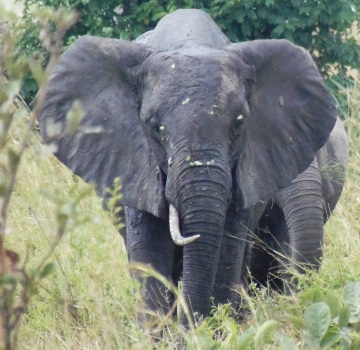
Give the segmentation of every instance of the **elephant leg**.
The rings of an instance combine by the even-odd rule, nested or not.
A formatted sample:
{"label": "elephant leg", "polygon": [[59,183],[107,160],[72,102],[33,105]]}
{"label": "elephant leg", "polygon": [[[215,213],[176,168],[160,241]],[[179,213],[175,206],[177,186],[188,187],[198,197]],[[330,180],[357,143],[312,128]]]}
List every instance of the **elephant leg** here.
{"label": "elephant leg", "polygon": [[282,264],[280,262],[290,256],[289,241],[289,235],[282,209],[276,204],[276,203],[270,202],[258,223],[258,227],[256,229],[256,237],[252,246],[250,264],[250,271],[254,282],[264,286],[269,285],[276,290],[282,290],[283,288],[282,282],[279,278],[279,271]]}
{"label": "elephant leg", "polygon": [[235,205],[230,205],[227,214],[220,256],[214,288],[214,301],[215,305],[220,304],[225,304],[230,302],[233,308],[237,310],[239,303],[239,295],[238,291],[240,285],[244,284],[247,274],[247,269],[249,264],[251,237],[253,218],[252,210],[242,210],[240,214],[236,210]]}
{"label": "elephant leg", "polygon": [[[169,231],[168,223],[146,212],[131,208],[125,206],[126,234],[126,245],[129,261],[133,263],[139,263],[150,266],[159,273],[171,281],[173,268],[174,244],[171,238]],[[173,303],[174,298],[167,288],[154,277],[145,277],[135,269],[131,269],[132,276],[141,283],[141,289],[143,297],[145,309],[158,312],[164,315],[168,313]],[[139,321],[144,322],[143,316]]]}
{"label": "elephant leg", "polygon": [[323,207],[322,186],[321,177],[318,165],[316,158],[311,165],[291,183],[291,185],[281,191],[278,196],[277,202],[283,211],[289,237],[290,251],[289,262],[284,263],[293,267],[300,272],[304,272],[304,266],[318,269],[320,266],[320,261],[322,257],[323,231],[324,222],[323,219]]}

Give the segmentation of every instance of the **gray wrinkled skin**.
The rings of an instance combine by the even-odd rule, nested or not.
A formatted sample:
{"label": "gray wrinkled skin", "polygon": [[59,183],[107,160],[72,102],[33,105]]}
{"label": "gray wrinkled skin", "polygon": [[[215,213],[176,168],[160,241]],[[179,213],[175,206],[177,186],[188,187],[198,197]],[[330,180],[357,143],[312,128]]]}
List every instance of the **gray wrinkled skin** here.
{"label": "gray wrinkled skin", "polygon": [[250,269],[253,279],[264,286],[268,283],[278,289],[288,291],[291,286],[290,280],[292,276],[285,271],[290,267],[302,272],[307,268],[319,268],[321,263],[323,244],[323,229],[341,195],[344,184],[348,164],[349,150],[347,135],[340,119],[338,118],[326,144],[318,151],[314,160],[309,167],[301,174],[287,187],[281,190],[275,198],[267,204],[266,209],[258,205],[258,215],[261,215],[256,232],[259,238],[254,240],[251,258]]}
{"label": "gray wrinkled skin", "polygon": [[[135,42],[87,36],[77,39],[62,56],[53,72],[39,122],[44,142],[57,144],[57,158],[86,181],[95,184],[98,194],[107,199],[106,187],[111,187],[116,176],[121,178],[123,215],[127,229],[122,232],[130,261],[150,265],[176,285],[182,277],[182,292],[195,320],[209,314],[211,297],[218,303],[232,302],[235,308],[239,298],[233,287],[240,284],[249,264],[251,236],[248,229],[254,229],[260,216],[258,209],[273,199],[288,206],[280,191],[288,186],[311,165],[317,152],[324,146],[335,123],[337,114],[333,99],[327,91],[315,63],[305,50],[285,40],[262,40],[232,44],[208,15],[199,10],[178,10],[162,18],[154,30],[143,35]],[[132,276],[141,282],[145,308],[162,313],[169,313],[174,297],[164,286],[153,278],[146,279],[133,269]],[[66,115],[76,99],[82,103],[86,113],[80,129],[73,134],[52,135],[50,126],[52,120],[66,128]],[[201,235],[196,241],[181,248],[174,245],[170,237],[168,210],[171,203],[179,213],[180,229],[183,236]],[[318,243],[298,233],[297,240],[303,240],[311,255],[318,247]],[[139,315],[139,322],[146,322],[147,316]],[[182,322],[185,327],[188,321],[182,313]]]}

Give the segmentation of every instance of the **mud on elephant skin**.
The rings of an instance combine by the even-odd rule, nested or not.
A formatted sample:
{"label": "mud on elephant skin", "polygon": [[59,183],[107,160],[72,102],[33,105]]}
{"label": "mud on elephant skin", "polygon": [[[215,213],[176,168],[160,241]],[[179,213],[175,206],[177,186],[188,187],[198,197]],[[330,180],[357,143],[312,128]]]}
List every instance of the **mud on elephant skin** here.
{"label": "mud on elephant skin", "polygon": [[[285,40],[262,40],[232,44],[208,15],[199,10],[178,10],[162,18],[154,30],[134,42],[87,36],[77,39],[62,56],[53,72],[39,121],[44,142],[57,144],[56,156],[76,174],[95,185],[100,196],[106,197],[106,187],[112,187],[115,177],[121,177],[123,191],[120,205],[124,206],[126,228],[125,239],[129,260],[151,265],[176,284],[181,260],[183,296],[195,315],[206,316],[210,309],[210,298],[215,295],[215,302],[236,302],[237,294],[231,288],[239,283],[245,257],[247,232],[243,227],[252,221],[251,209],[260,200],[268,200],[305,170],[313,160],[317,151],[324,145],[335,123],[337,113],[333,99],[327,91],[315,63],[306,51]],[[174,297],[153,279],[143,280],[134,274],[142,283],[145,306],[165,314],[169,310]],[[65,131],[67,113],[76,99],[80,100],[86,112],[81,129],[70,135],[52,136],[47,127],[51,122],[61,123]],[[193,236],[196,240],[179,249],[172,240],[170,226],[176,243],[184,243],[179,233],[186,238]],[[101,127],[102,133],[86,132],[86,128]]]}
{"label": "mud on elephant skin", "polygon": [[250,264],[250,270],[253,280],[263,285],[270,285],[281,291],[290,292],[293,285],[291,281],[292,275],[289,268],[301,273],[308,269],[316,269],[320,267],[323,254],[324,226],[338,202],[344,185],[349,156],[348,138],[341,120],[338,118],[326,144],[318,151],[314,160],[309,167],[288,186],[280,191],[276,198],[268,203],[259,221],[255,231],[257,237],[253,242]]}

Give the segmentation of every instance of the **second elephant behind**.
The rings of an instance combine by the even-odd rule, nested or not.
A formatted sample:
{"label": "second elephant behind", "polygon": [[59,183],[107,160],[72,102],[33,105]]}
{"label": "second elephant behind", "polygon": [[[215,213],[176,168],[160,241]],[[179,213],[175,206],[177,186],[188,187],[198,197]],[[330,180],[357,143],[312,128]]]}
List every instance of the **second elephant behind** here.
{"label": "second elephant behind", "polygon": [[281,289],[285,287],[283,280],[288,282],[291,275],[287,274],[288,267],[292,267],[302,273],[305,267],[318,269],[321,263],[324,234],[324,226],[334,209],[343,189],[348,162],[348,139],[341,121],[339,117],[326,144],[320,149],[311,165],[286,188],[280,191],[274,201],[268,202],[263,212],[264,205],[258,205],[256,212],[262,214],[255,231],[256,235],[251,251],[250,264],[251,274],[255,281],[263,285],[269,283],[274,287]]}

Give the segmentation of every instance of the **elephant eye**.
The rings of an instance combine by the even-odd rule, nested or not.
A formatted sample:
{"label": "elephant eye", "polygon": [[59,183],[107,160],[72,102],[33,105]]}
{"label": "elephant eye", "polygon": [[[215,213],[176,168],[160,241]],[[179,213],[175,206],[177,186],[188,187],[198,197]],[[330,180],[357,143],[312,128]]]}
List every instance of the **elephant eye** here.
{"label": "elephant eye", "polygon": [[154,123],[154,124],[151,125],[151,132],[156,139],[162,144],[170,142],[170,138],[168,134],[164,125],[159,125]]}
{"label": "elephant eye", "polygon": [[158,135],[163,135],[167,132],[165,132],[165,127],[162,125],[159,126],[158,124],[152,124],[151,126],[152,132]]}
{"label": "elephant eye", "polygon": [[160,134],[163,129],[163,127],[161,126],[159,126],[159,124],[155,115],[151,115],[153,116],[147,117],[145,122],[148,127],[151,131],[151,132],[156,134]]}
{"label": "elephant eye", "polygon": [[170,138],[168,133],[166,131],[165,127],[162,125],[161,124],[158,128],[158,136],[161,143],[168,143],[170,142]]}
{"label": "elephant eye", "polygon": [[236,118],[232,127],[231,133],[233,137],[235,137],[240,134],[243,128],[244,115],[241,113],[239,113]]}
{"label": "elephant eye", "polygon": [[152,115],[146,117],[145,120],[145,124],[151,127],[155,127],[157,124],[156,115],[152,114]]}

